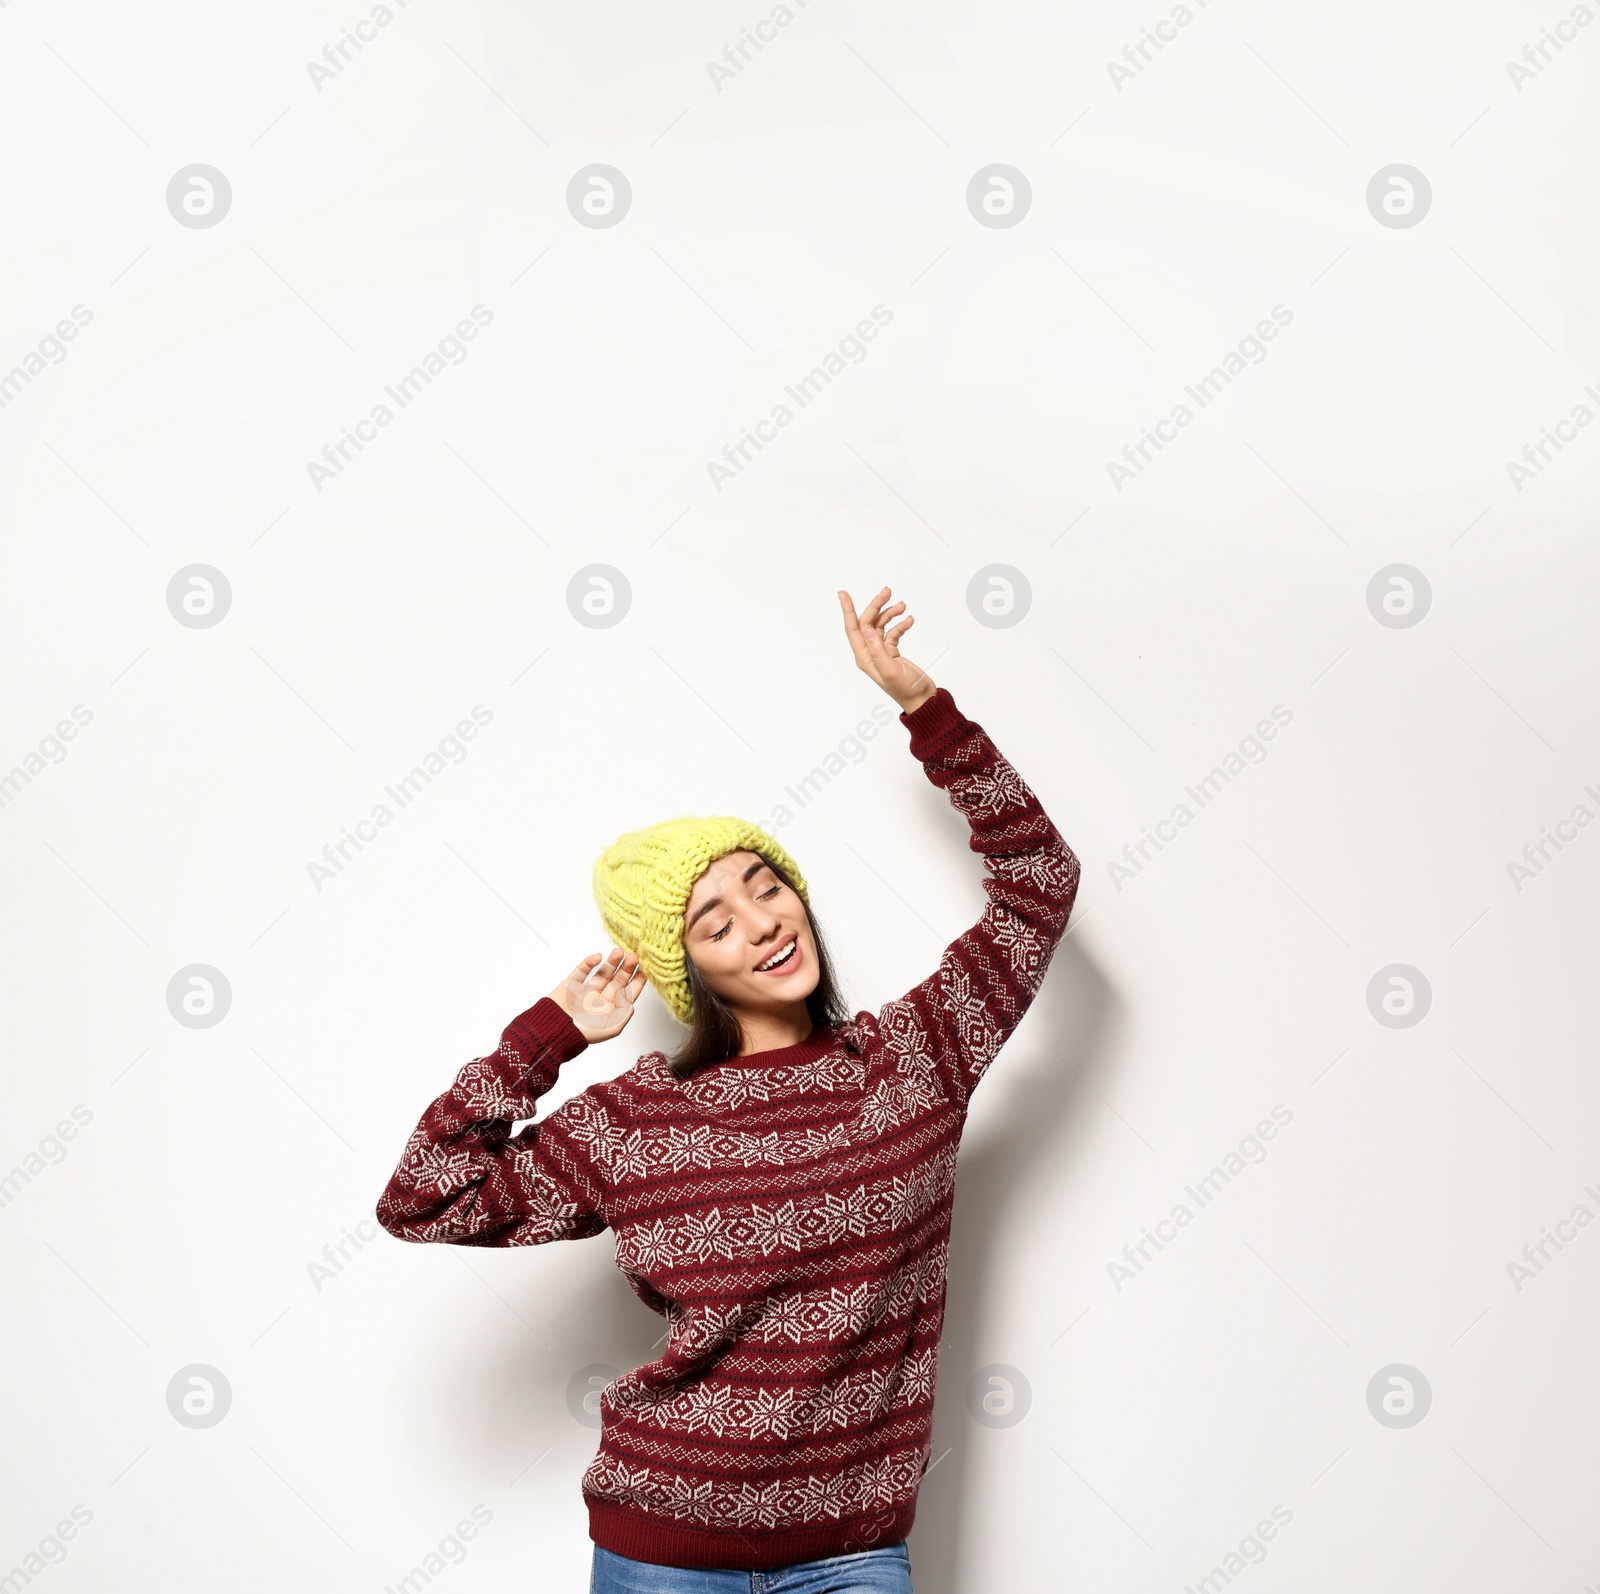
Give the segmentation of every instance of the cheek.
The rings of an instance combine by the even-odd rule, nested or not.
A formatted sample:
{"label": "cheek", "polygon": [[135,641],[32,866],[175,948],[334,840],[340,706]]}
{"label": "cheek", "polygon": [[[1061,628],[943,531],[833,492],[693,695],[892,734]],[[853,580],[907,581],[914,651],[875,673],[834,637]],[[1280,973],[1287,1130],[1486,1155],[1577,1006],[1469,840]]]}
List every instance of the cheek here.
{"label": "cheek", "polygon": [[713,975],[741,969],[744,963],[744,946],[731,935],[718,942],[704,942],[694,951],[694,960],[702,972]]}
{"label": "cheek", "polygon": [[726,1000],[735,1001],[742,1000],[745,992],[745,966],[742,956],[732,952],[724,946],[719,945],[696,954],[695,962],[701,978],[710,989]]}

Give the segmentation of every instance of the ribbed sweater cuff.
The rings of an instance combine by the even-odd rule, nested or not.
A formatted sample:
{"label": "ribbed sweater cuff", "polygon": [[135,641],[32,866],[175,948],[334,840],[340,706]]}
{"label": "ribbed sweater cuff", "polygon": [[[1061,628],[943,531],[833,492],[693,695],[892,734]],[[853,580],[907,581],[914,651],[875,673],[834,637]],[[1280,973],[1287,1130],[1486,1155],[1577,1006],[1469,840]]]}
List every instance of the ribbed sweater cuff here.
{"label": "ribbed sweater cuff", "polygon": [[968,723],[947,688],[938,687],[932,697],[909,714],[901,713],[900,720],[911,732],[910,749],[915,756],[923,757]]}
{"label": "ribbed sweater cuff", "polygon": [[558,1064],[571,1059],[587,1048],[588,1041],[566,1012],[551,997],[543,997],[512,1021],[505,1029],[526,1056],[532,1057],[547,1053],[549,1060]]}

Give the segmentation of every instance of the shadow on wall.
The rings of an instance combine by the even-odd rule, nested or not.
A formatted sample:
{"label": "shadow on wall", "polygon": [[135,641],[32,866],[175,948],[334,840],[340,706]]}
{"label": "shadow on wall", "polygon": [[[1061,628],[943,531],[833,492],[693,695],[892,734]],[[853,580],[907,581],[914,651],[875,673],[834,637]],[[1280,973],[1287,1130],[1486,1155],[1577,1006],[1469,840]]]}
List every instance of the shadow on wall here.
{"label": "shadow on wall", "polygon": [[[1082,944],[1071,935],[1059,948],[1027,1020],[1028,1028],[1003,1048],[973,1095],[974,1111],[986,1089],[993,1091],[1001,1074],[1021,1075],[1002,1115],[986,1120],[980,1137],[967,1132],[959,1154],[932,1451],[936,1466],[925,1476],[909,1544],[916,1594],[969,1594],[984,1584],[974,1568],[961,1565],[980,1492],[974,1422],[968,1412],[966,1381],[972,1369],[987,1362],[1015,1360],[1005,1324],[995,1321],[993,1304],[998,1298],[995,1236],[1018,1217],[1018,1191],[1055,1167],[1066,1167],[1091,1130],[1088,1089],[1093,1077],[1116,1006],[1116,995],[1084,954]],[[1047,1354],[1052,1358],[1072,1355],[1070,1337]],[[1028,1441],[1036,1449],[1042,1442],[1036,1432]],[[1072,1481],[1063,1468],[1062,1487]]]}
{"label": "shadow on wall", "polygon": [[[485,1304],[485,1318],[474,1327],[447,1326],[426,1352],[436,1437],[449,1443],[439,1470],[480,1468],[513,1490],[484,1497],[495,1511],[518,1521],[541,1493],[582,1514],[578,1480],[598,1446],[599,1428],[580,1427],[568,1408],[570,1382],[581,1368],[602,1365],[621,1371],[654,1359],[664,1338],[665,1323],[640,1303],[615,1267],[610,1230],[567,1247],[573,1254],[560,1266],[551,1246],[503,1250],[462,1248],[465,1263],[500,1305]],[[466,1285],[469,1301],[478,1286]]]}

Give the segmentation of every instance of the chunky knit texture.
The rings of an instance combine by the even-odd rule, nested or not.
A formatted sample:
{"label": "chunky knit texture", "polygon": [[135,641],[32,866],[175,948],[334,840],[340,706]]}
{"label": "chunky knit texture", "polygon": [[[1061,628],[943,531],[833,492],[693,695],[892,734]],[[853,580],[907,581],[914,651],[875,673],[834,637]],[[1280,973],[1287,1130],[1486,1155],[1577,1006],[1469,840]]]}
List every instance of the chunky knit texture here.
{"label": "chunky knit texture", "polygon": [[934,972],[904,996],[790,1047],[727,1060],[681,1082],[654,1051],[612,1081],[593,1085],[512,1136],[586,1040],[548,997],[511,1021],[496,1052],[469,1063],[422,1117],[376,1210],[383,1227],[401,1239],[493,1246],[527,1245],[614,1231],[616,1262],[637,1295],[671,1324],[662,1356],[613,1380],[600,1394],[601,1445],[582,1478],[592,1540],[619,1555],[673,1567],[759,1570],[895,1543],[909,1532],[929,1455],[957,1149],[972,1092],[1032,999],[1068,922],[1081,867],[1017,772],[944,690],[902,719],[928,777],[969,820],[972,848],[985,858],[987,903],[977,923],[948,946]]}
{"label": "chunky knit texture", "polygon": [[683,914],[692,888],[709,863],[735,850],[758,851],[785,874],[803,900],[809,903],[808,887],[793,860],[775,839],[750,822],[729,816],[673,819],[620,837],[597,861],[593,875],[593,890],[606,930],[620,948],[638,953],[642,972],[678,1020],[687,1024],[693,1011],[683,944]]}

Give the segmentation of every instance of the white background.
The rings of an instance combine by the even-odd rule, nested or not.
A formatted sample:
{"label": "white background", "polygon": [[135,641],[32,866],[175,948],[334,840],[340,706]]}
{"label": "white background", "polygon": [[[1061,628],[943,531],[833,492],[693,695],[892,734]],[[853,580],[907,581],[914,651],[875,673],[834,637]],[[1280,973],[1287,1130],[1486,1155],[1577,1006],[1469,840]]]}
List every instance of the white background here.
{"label": "white background", "polygon": [[[493,1519],[432,1589],[581,1589],[591,1554],[577,1481],[598,1437],[567,1410],[574,1373],[646,1360],[661,1328],[613,1270],[610,1239],[502,1253],[371,1242],[315,1283],[311,1265],[367,1217],[425,1103],[600,937],[588,869],[617,832],[683,811],[762,820],[877,700],[846,651],[833,593],[895,583],[919,616],[908,646],[1030,780],[1085,867],[1074,923],[1034,1010],[977,1092],[961,1160],[934,1454],[910,1544],[918,1594],[1184,1589],[1280,1504],[1292,1515],[1245,1590],[1571,1590],[1598,1582],[1600,1232],[1586,1228],[1519,1291],[1506,1266],[1600,1184],[1592,993],[1600,832],[1587,827],[1519,891],[1506,868],[1596,785],[1594,429],[1518,485],[1506,468],[1599,379],[1590,28],[1519,86],[1507,69],[1566,6],[1214,3],[1118,88],[1106,67],[1165,7],[812,3],[719,88],[706,65],[769,12],[756,4],[516,6],[416,0],[320,87],[306,69],[364,7],[12,0],[0,12],[1,374],[81,304],[93,320],[0,410],[5,626],[0,771],[21,762],[78,703],[93,720],[0,810],[6,910],[1,1171],[22,1165],[77,1104],[93,1118],[0,1208],[7,1350],[1,1575],[79,1504],[93,1520],[38,1577],[47,1590],[384,1589],[482,1505]],[[894,724],[780,834],[809,876],[857,1006],[876,1007],[920,978],[981,906],[980,866]],[[1294,319],[1194,425],[1120,488],[1106,466],[1279,303]],[[306,867],[478,703],[494,718],[440,778],[320,891]],[[757,459],[720,487],[705,467],[879,303],[893,322]],[[1119,1290],[1107,1267],[1279,1103],[1293,1123],[1191,1226]],[[306,466],[480,303],[493,321],[393,424],[320,489]],[[1294,717],[1268,750],[1130,881],[1107,868],[1279,703]],[[1381,226],[1364,197],[1372,174],[1399,161],[1427,174],[1433,207],[1415,227]],[[964,199],[974,172],[1000,161],[1027,175],[1033,206],[1015,227],[980,226]],[[215,227],[180,226],[164,199],[173,174],[198,161],[226,174],[233,203]],[[652,995],[628,1035],[565,1070],[554,1101],[676,1034]],[[195,562],[224,572],[233,600],[220,624],[191,629],[168,612],[168,580]],[[634,200],[616,227],[580,226],[566,184],[593,162],[625,172]],[[1375,1022],[1367,982],[1393,962],[1425,973],[1433,1007],[1414,1028]],[[225,973],[233,1004],[209,1029],[174,1022],[167,982],[193,962]],[[197,1362],[226,1376],[228,1416],[197,1431],[168,1415],[168,1381]],[[579,625],[566,584],[595,562],[625,573],[633,604],[615,627]],[[1368,1381],[1395,1362],[1425,1374],[1432,1409],[1402,1430],[1370,1415]],[[1425,573],[1433,605],[1415,627],[1379,624],[1366,586],[1395,562]],[[968,1380],[994,1363],[1025,1375],[1027,1416],[996,1430],[968,1415]],[[1009,628],[979,623],[967,583],[994,562],[1026,576],[1032,607]]]}

